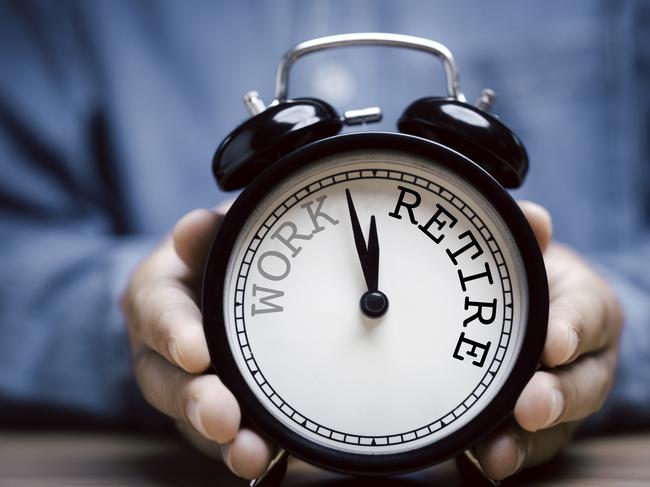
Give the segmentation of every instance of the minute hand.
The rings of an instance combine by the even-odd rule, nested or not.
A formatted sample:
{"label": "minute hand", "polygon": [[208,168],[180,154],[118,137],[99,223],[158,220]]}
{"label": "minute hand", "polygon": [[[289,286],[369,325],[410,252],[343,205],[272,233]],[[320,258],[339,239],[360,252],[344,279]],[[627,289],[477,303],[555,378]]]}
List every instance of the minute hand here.
{"label": "minute hand", "polygon": [[346,195],[355,244],[362,270],[368,289],[370,289],[374,284],[376,287],[376,277],[374,283],[369,271],[368,258],[368,251],[358,218],[349,189],[345,189]]}

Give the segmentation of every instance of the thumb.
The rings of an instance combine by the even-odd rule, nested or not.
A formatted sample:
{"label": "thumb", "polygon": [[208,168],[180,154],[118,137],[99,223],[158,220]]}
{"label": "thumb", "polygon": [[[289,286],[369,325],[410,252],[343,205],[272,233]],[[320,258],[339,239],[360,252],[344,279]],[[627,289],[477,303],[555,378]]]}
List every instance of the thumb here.
{"label": "thumb", "polygon": [[542,252],[544,252],[548,246],[552,238],[552,221],[550,215],[546,209],[540,205],[529,201],[521,200],[523,201],[518,201],[520,208],[527,219],[534,233]]}
{"label": "thumb", "polygon": [[195,274],[200,276],[203,272],[203,267],[216,232],[222,220],[222,215],[206,209],[196,209],[183,216],[177,223],[174,228],[172,233],[174,246],[177,254],[180,258],[191,270]]}

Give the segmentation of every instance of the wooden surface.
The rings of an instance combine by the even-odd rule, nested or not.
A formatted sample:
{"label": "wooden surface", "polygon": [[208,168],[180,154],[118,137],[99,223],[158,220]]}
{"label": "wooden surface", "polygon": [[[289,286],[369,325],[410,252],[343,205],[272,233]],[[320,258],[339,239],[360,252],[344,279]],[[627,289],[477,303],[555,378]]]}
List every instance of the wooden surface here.
{"label": "wooden surface", "polygon": [[[247,484],[233,477],[219,463],[194,452],[180,441],[168,438],[146,437],[124,434],[64,432],[52,433],[0,432],[0,486],[15,487],[139,486],[200,487],[204,486],[217,487],[243,486]],[[650,486],[650,433],[634,435],[607,437],[575,442],[565,454],[550,464],[529,471],[504,485],[557,486],[621,486],[625,487]],[[292,461],[283,486],[294,487],[319,486],[345,487],[363,485],[378,487],[409,486],[459,486],[476,484],[461,480],[452,461],[421,472],[390,479],[374,479],[370,482],[319,470],[297,461]]]}

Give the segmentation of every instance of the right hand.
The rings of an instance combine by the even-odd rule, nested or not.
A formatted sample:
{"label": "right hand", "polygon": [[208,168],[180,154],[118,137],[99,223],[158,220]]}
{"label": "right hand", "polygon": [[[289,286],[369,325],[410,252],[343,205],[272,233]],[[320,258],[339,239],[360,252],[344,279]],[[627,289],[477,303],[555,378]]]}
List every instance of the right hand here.
{"label": "right hand", "polygon": [[259,477],[267,468],[272,453],[271,445],[252,430],[240,426],[241,414],[239,406],[233,395],[209,369],[210,359],[198,304],[203,268],[214,235],[222,218],[222,213],[205,210],[195,210],[183,217],[176,225],[171,236],[166,237],[153,252],[137,266],[122,297],[121,305],[126,319],[132,350],[135,376],[144,397],[155,408],[174,419],[179,429],[193,445],[205,453],[222,459],[232,472],[241,477],[251,479]]}

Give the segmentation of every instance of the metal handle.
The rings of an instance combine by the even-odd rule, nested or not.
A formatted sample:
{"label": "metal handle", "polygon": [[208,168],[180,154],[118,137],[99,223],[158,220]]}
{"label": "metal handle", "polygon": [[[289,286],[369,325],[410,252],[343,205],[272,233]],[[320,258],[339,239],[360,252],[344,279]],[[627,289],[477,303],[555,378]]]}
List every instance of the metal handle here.
{"label": "metal handle", "polygon": [[352,33],[323,37],[299,43],[285,53],[278,66],[276,74],[276,90],[274,103],[284,102],[288,97],[289,79],[289,72],[294,62],[299,58],[307,54],[331,48],[363,45],[370,46],[384,46],[405,48],[417,50],[432,54],[442,62],[446,75],[448,95],[460,101],[466,101],[464,96],[460,90],[458,69],[452,54],[447,47],[437,42],[424,38],[406,35],[383,33]]}

